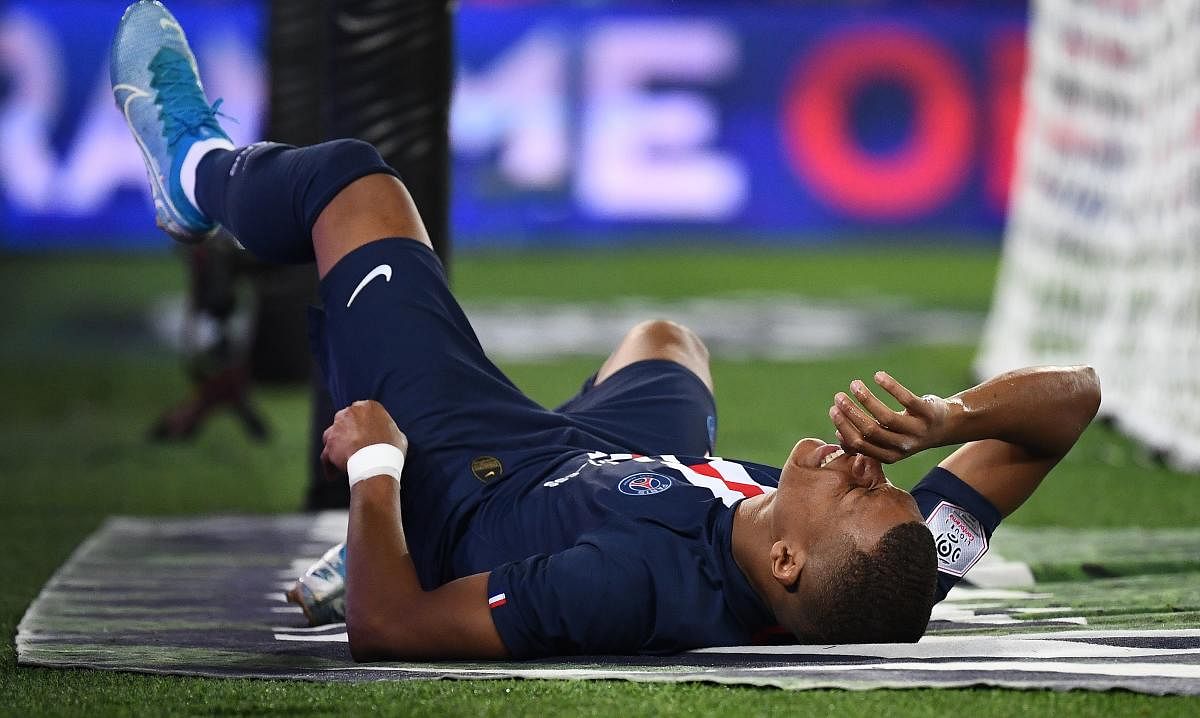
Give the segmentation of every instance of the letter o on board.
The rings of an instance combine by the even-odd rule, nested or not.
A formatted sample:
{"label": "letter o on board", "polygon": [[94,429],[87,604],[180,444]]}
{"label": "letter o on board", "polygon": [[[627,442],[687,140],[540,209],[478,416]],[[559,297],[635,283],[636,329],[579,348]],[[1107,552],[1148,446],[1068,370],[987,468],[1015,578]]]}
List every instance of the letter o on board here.
{"label": "letter o on board", "polygon": [[[852,216],[867,219],[905,219],[920,216],[948,200],[968,176],[975,120],[968,81],[960,61],[935,40],[903,27],[860,27],[835,33],[816,44],[798,60],[783,103],[784,144],[794,170],[820,200]],[[865,152],[854,139],[848,114],[853,94],[867,82],[881,80],[899,82],[912,92],[914,112],[911,136],[901,148],[881,156]]]}

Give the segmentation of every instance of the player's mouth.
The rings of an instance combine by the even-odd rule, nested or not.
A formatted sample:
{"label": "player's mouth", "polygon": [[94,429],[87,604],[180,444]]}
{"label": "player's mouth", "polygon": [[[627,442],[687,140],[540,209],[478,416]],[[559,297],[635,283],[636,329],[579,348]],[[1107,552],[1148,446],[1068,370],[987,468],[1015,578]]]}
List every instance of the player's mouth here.
{"label": "player's mouth", "polygon": [[819,466],[823,468],[827,465],[845,454],[844,450],[839,446],[835,444],[827,444],[817,450],[820,456]]}

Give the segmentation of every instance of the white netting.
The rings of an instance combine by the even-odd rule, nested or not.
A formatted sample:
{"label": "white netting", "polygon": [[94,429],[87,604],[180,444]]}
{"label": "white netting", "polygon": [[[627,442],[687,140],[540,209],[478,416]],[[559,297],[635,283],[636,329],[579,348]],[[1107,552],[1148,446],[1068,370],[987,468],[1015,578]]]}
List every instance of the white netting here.
{"label": "white netting", "polygon": [[1030,31],[1024,114],[1018,140],[1018,171],[997,290],[976,367],[984,375],[1023,365],[1085,362],[1097,367],[1105,391],[1102,412],[1139,440],[1166,452],[1177,467],[1200,468],[1200,14],[1200,0],[1041,0],[1035,2]]}

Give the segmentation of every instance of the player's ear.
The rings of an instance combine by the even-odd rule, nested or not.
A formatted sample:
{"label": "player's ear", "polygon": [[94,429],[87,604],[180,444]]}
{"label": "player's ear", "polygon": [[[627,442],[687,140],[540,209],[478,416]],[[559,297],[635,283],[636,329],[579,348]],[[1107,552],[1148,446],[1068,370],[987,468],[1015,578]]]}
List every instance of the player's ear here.
{"label": "player's ear", "polygon": [[788,540],[782,539],[772,543],[770,556],[771,562],[772,574],[776,581],[788,591],[794,590],[798,585],[802,569],[807,556]]}

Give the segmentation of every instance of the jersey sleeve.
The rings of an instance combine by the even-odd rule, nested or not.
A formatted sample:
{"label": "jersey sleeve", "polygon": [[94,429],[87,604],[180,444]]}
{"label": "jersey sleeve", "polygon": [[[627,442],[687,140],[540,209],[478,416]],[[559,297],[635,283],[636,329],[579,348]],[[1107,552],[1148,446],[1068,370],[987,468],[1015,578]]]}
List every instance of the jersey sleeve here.
{"label": "jersey sleeve", "polygon": [[497,631],[512,656],[519,659],[556,655],[637,653],[650,634],[653,618],[653,586],[645,566],[634,561],[617,559],[603,551],[597,544],[585,543],[555,554],[535,556],[500,566],[491,571],[488,583],[489,604]]}
{"label": "jersey sleeve", "polygon": [[987,551],[992,534],[1001,521],[1000,512],[984,497],[950,471],[940,467],[933,467],[911,492],[934,538],[938,559],[938,587],[936,600],[941,601],[948,592]]}

